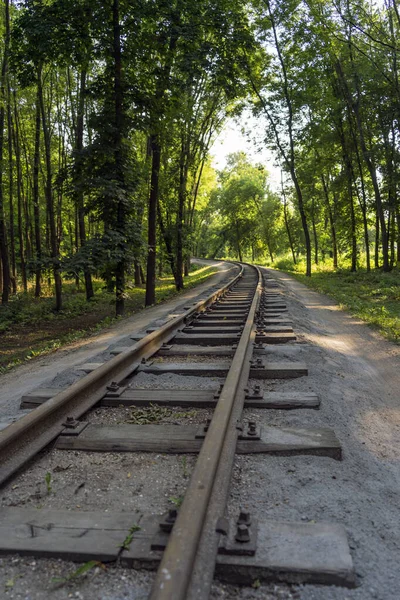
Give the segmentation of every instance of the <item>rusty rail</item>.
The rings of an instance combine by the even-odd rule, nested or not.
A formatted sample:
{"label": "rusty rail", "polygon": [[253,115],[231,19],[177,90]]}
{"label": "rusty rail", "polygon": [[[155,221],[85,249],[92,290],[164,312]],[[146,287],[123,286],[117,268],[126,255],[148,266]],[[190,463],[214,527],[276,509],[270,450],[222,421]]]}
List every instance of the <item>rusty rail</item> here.
{"label": "rusty rail", "polygon": [[224,515],[238,432],[236,424],[242,413],[246,386],[249,374],[252,345],[254,338],[254,318],[260,300],[262,288],[261,272],[256,268],[258,275],[257,287],[241,338],[198,458],[181,507],[162,558],[150,596],[150,600],[197,600],[208,597],[214,571],[217,552],[219,535],[216,530],[217,518]]}
{"label": "rusty rail", "polygon": [[221,296],[243,276],[243,265],[241,270],[233,279],[180,316],[176,317],[156,331],[146,336],[128,350],[116,356],[94,371],[81,379],[16,422],[10,425],[0,433],[0,486],[6,481],[19,469],[56,438],[64,428],[63,424],[69,416],[77,419],[95,405],[107,392],[107,385],[112,381],[122,382],[133,373],[138,367],[142,358],[147,358],[156,352],[161,346],[175,335],[177,330],[196,312],[203,310]]}

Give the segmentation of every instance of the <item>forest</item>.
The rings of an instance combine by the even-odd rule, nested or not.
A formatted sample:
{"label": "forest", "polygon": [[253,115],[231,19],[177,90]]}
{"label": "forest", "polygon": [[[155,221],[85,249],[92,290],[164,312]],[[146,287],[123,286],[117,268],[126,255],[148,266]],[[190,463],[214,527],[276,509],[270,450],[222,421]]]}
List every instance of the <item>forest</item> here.
{"label": "forest", "polygon": [[[334,271],[345,264],[352,270],[391,272],[400,262],[399,142],[400,86],[398,72],[400,11],[396,0],[287,0],[252,0],[243,3],[232,0],[1,0],[0,157],[0,286],[3,310],[28,294],[37,299],[51,296],[55,313],[62,312],[65,293],[73,286],[90,302],[101,288],[114,295],[115,315],[123,315],[128,291],[133,286],[145,286],[144,305],[155,304],[156,277],[169,272],[178,291],[184,288],[191,257],[230,258],[279,266],[301,263],[308,277],[316,265],[328,262]],[[241,122],[245,113],[253,115],[255,148],[268,147],[281,174],[281,187],[271,189],[267,166],[240,152],[229,155],[224,169],[213,168],[212,151],[214,141],[229,121]]]}

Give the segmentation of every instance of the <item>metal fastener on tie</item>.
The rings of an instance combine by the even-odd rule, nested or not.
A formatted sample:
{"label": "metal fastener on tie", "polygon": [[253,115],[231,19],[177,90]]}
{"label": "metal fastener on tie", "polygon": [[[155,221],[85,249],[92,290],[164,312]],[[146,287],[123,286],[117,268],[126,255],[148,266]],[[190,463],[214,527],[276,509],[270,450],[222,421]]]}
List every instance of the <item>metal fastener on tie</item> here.
{"label": "metal fastener on tie", "polygon": [[244,524],[239,524],[237,527],[235,538],[236,541],[241,543],[245,543],[250,541],[250,536],[248,527]]}

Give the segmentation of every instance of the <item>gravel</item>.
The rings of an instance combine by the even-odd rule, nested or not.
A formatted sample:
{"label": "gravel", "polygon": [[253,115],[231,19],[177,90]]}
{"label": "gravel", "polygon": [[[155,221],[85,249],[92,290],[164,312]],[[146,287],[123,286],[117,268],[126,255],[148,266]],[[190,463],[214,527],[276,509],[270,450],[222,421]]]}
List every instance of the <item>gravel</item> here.
{"label": "gravel", "polygon": [[[31,508],[45,509],[117,512],[140,511],[152,514],[161,514],[172,506],[170,499],[183,497],[196,456],[170,455],[147,453],[90,453],[75,451],[54,450],[44,452],[28,471],[23,472],[2,489],[0,502],[2,506],[15,506]],[[51,474],[50,493],[45,479],[47,473]]]}

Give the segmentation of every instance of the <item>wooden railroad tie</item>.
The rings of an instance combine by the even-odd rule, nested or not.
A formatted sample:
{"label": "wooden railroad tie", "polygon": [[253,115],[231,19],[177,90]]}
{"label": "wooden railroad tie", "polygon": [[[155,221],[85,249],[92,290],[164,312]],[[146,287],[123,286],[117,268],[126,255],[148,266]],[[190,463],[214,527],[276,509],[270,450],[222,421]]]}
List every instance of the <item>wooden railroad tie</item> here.
{"label": "wooden railroad tie", "polygon": [[[120,395],[108,393],[100,402],[101,406],[150,406],[151,404],[169,406],[175,406],[191,408],[203,408],[214,407],[218,401],[219,395],[217,390],[179,389],[170,390],[160,389],[139,389],[125,388]],[[307,408],[318,409],[320,405],[320,400],[317,394],[297,392],[263,392],[250,390],[246,396],[245,407],[250,408],[281,409],[296,409]],[[57,388],[40,388],[21,397],[20,409],[26,409],[35,408],[53,397],[63,389]]]}
{"label": "wooden railroad tie", "polygon": [[[175,518],[174,509],[163,515],[146,515],[138,511],[116,512],[92,512],[9,507],[2,507],[0,511],[0,555],[15,554],[40,558],[55,558],[80,562],[95,560],[105,563],[119,560],[124,568],[135,568],[140,565],[150,569],[157,568]],[[305,523],[250,520],[238,530],[242,512],[237,519],[232,518],[219,525],[218,531],[222,531],[216,565],[216,577],[224,582],[251,585],[256,578],[263,582],[284,580],[289,583],[322,584],[355,587],[355,573],[345,530],[341,525],[322,523]],[[245,543],[236,540],[238,533],[248,533],[248,539]]]}
{"label": "wooden railroad tie", "polygon": [[[190,453],[199,453],[203,440],[199,438],[199,425],[142,425],[126,424],[111,426],[89,424],[76,435],[71,431],[66,431],[58,437],[55,448],[67,450],[120,452]],[[263,425],[260,429],[259,434],[252,439],[248,438],[237,441],[236,452],[242,454],[262,453],[285,456],[301,454],[309,454],[329,457],[341,461],[341,446],[333,431],[327,428],[309,428],[269,427]]]}

